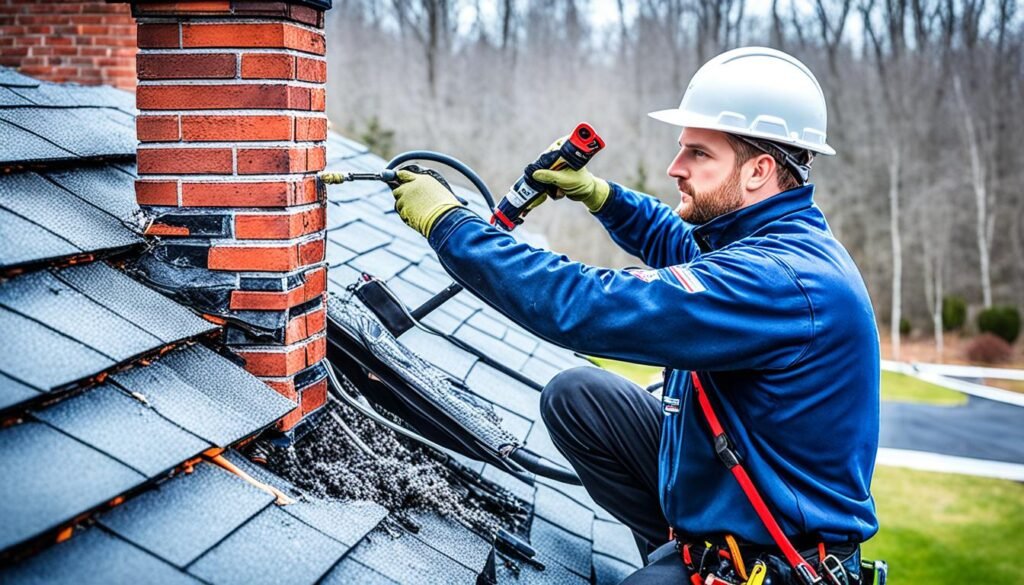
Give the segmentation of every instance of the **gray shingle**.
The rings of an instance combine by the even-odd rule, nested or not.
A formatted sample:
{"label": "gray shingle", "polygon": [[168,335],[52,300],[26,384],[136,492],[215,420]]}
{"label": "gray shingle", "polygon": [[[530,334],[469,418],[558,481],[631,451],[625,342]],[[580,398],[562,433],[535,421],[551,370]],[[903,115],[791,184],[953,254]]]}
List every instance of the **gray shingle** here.
{"label": "gray shingle", "polygon": [[465,324],[455,332],[454,336],[491,358],[498,361],[507,367],[517,371],[521,370],[529,358],[527,354],[487,333]]}
{"label": "gray shingle", "polygon": [[594,515],[592,511],[559,492],[545,485],[538,485],[534,505],[534,514],[580,537],[590,540],[593,536]]}
{"label": "gray shingle", "polygon": [[632,532],[628,527],[616,521],[611,522],[598,519],[593,523],[593,547],[594,553],[609,556],[632,567],[641,567],[642,563]]}
{"label": "gray shingle", "polygon": [[320,585],[400,585],[398,581],[393,580],[347,556],[320,581]]}
{"label": "gray shingle", "polygon": [[391,241],[392,237],[361,222],[357,221],[338,229],[329,232],[329,237],[336,242],[361,254],[384,245]]}
{"label": "gray shingle", "polygon": [[409,261],[393,254],[382,248],[358,256],[349,262],[350,265],[357,269],[375,276],[383,280],[389,280],[409,266]]}
{"label": "gray shingle", "polygon": [[207,581],[225,585],[236,584],[247,585],[252,584],[313,583],[326,574],[345,553],[347,547],[317,531],[291,516],[276,506],[269,506],[235,531],[222,542],[202,556],[189,567],[189,573]]}
{"label": "gray shingle", "polygon": [[19,381],[0,373],[0,410],[26,401],[36,399],[42,395],[38,390],[26,385]]}
{"label": "gray shingle", "polygon": [[522,442],[526,439],[532,428],[533,422],[508,410],[498,406],[494,406],[495,413],[502,419],[502,427],[506,429]]}
{"label": "gray shingle", "polygon": [[431,362],[459,380],[464,380],[472,367],[478,361],[475,356],[455,346],[441,337],[427,333],[414,327],[399,337],[401,343],[427,361]]}
{"label": "gray shingle", "polygon": [[218,327],[201,318],[187,308],[172,301],[166,297],[134,280],[103,262],[95,262],[61,269],[57,274],[59,278],[98,303],[167,343],[189,338],[214,330]]}
{"label": "gray shingle", "polygon": [[161,359],[161,363],[175,371],[178,376],[213,399],[243,416],[255,425],[252,430],[257,430],[272,423],[296,407],[294,403],[270,388],[257,378],[214,352],[201,345],[194,345],[168,353]]}
{"label": "gray shingle", "polygon": [[86,252],[125,247],[140,243],[142,239],[126,227],[115,217],[60,188],[35,173],[22,173],[0,176],[0,206],[9,210],[51,231]]}
{"label": "gray shingle", "polygon": [[[165,363],[167,358],[183,350],[175,350],[162,359],[144,367],[136,367],[112,375],[112,380],[130,392],[140,395],[162,416],[214,445],[224,447],[259,430],[263,425],[260,421],[252,419],[244,410],[238,411],[233,401],[222,400],[217,390],[222,387],[223,378],[215,373],[209,385],[199,380],[200,388],[194,385],[178,371],[188,368],[188,361]],[[254,391],[254,398],[267,391],[274,392],[268,386]],[[225,363],[221,368],[226,371],[238,370],[237,366]],[[183,357],[192,356],[191,352]]]}
{"label": "gray shingle", "polygon": [[309,501],[300,501],[282,508],[287,513],[336,540],[351,547],[355,545],[381,522],[388,513],[386,509],[379,505],[368,501],[344,501],[311,500]]}
{"label": "gray shingle", "polygon": [[[540,420],[539,402],[541,394],[536,390],[514,379],[479,361],[472,369],[466,379],[466,383],[473,392],[486,399],[528,420],[535,421]],[[534,425],[535,432],[539,425]]]}
{"label": "gray shingle", "polygon": [[134,177],[112,166],[101,167],[80,167],[48,171],[44,173],[44,176],[81,198],[104,210],[117,218],[128,219],[139,209],[134,196]]}
{"label": "gray shingle", "polygon": [[484,568],[492,548],[490,542],[451,519],[443,518],[433,513],[416,512],[411,515],[415,523],[419,526],[419,530],[414,536],[432,548],[454,560],[474,573],[479,574]]}
{"label": "gray shingle", "polygon": [[76,254],[81,251],[78,247],[50,231],[5,209],[0,208],[0,267],[9,267]]}
{"label": "gray shingle", "polygon": [[0,109],[0,119],[24,129],[82,157],[134,156],[137,141],[133,129],[115,121],[108,116],[81,108],[26,108]]}
{"label": "gray shingle", "polygon": [[349,553],[349,557],[369,567],[391,579],[407,585],[446,583],[475,583],[476,574],[443,554],[431,548],[410,534],[403,533],[400,537],[394,538],[381,530],[372,533]]}
{"label": "gray shingle", "polygon": [[88,447],[42,423],[27,422],[0,431],[0,479],[0,510],[0,551],[53,528],[103,503],[141,483],[145,477],[100,452]]}
{"label": "gray shingle", "polygon": [[593,564],[595,576],[595,585],[618,585],[640,567],[632,566],[617,559],[603,555],[595,553],[593,557]]}
{"label": "gray shingle", "polygon": [[18,163],[27,162],[72,159],[78,158],[76,154],[60,147],[28,131],[13,124],[0,120],[0,156],[3,162]]}
{"label": "gray shingle", "polygon": [[589,579],[592,566],[592,545],[591,541],[563,529],[558,526],[536,516],[530,529],[530,544],[549,559],[565,567],[574,573]]}
{"label": "gray shingle", "polygon": [[142,583],[158,583],[162,585],[198,585],[200,582],[159,559],[112,535],[99,528],[91,528],[76,535],[66,542],[54,546],[7,569],[0,569],[0,582],[24,585],[100,585]]}
{"label": "gray shingle", "polygon": [[202,452],[210,445],[159,416],[155,411],[109,385],[103,385],[36,412],[35,416],[56,428],[104,453],[148,477],[153,477]]}
{"label": "gray shingle", "polygon": [[40,390],[47,391],[93,375],[113,366],[113,361],[79,342],[64,336],[36,322],[4,309],[0,309],[0,332],[4,340],[4,351],[0,351],[0,371]]}
{"label": "gray shingle", "polygon": [[[0,305],[42,324],[72,339],[77,340],[116,362],[121,362],[163,344],[160,340],[70,287],[48,271],[39,271],[19,276],[0,285]],[[131,298],[125,298],[122,302],[130,305]]]}
{"label": "gray shingle", "polygon": [[545,457],[563,466],[571,469],[570,465],[563,455],[559,452],[552,442],[549,434],[546,428],[541,424],[534,424],[528,437],[525,445],[532,451]]}
{"label": "gray shingle", "polygon": [[192,474],[181,474],[138,496],[100,516],[100,523],[123,538],[178,567],[185,567],[225,538],[240,526],[273,502],[274,497],[211,463],[202,462],[194,466]]}
{"label": "gray shingle", "polygon": [[536,560],[544,564],[545,568],[541,570],[518,560],[506,561],[499,559],[496,564],[497,581],[499,585],[584,585],[590,583],[589,577],[584,577],[573,572],[558,563],[549,555],[542,551],[538,555]]}

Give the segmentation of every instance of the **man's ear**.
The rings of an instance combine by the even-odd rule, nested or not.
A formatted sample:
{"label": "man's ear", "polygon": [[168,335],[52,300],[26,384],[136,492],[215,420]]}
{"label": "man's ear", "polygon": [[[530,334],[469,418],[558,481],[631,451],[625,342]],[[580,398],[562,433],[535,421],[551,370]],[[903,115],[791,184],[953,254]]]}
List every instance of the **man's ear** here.
{"label": "man's ear", "polygon": [[749,191],[757,191],[766,185],[769,181],[774,180],[777,164],[774,158],[767,154],[760,154],[747,161],[746,165],[750,168],[751,175],[746,182],[745,188]]}

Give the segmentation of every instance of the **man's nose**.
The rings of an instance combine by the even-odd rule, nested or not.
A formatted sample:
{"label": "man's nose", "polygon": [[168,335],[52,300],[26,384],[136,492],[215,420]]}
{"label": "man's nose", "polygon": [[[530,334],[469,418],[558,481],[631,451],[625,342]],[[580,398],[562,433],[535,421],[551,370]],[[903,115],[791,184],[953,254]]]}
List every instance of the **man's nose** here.
{"label": "man's nose", "polygon": [[667,175],[672,178],[688,180],[688,172],[683,163],[682,156],[682,151],[679,152],[670,164],[667,170]]}

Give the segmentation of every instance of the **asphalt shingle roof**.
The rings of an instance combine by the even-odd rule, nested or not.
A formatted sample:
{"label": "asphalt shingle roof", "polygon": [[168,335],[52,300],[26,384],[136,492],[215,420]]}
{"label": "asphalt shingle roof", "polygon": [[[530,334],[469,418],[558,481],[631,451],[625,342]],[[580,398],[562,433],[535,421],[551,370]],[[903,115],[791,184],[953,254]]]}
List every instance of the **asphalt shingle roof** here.
{"label": "asphalt shingle roof", "polygon": [[[132,96],[117,90],[42,83],[0,67],[0,165],[10,171],[0,176],[0,275],[0,328],[5,344],[0,356],[0,411],[9,423],[0,433],[0,581],[13,583],[208,582],[412,583],[471,582],[492,571],[499,583],[615,582],[639,563],[630,533],[589,500],[583,490],[538,477],[522,479],[454,453],[453,457],[489,482],[505,487],[534,512],[519,536],[531,540],[545,569],[496,557],[492,543],[450,519],[424,513],[412,514],[418,533],[382,523],[387,511],[372,502],[337,502],[314,498],[229,448],[261,431],[295,406],[203,343],[218,328],[117,269],[144,244],[137,230],[133,187],[135,144]],[[535,451],[559,461],[538,414],[539,389],[556,371],[588,362],[529,334],[465,291],[428,316],[424,321],[470,345],[470,352],[446,338],[411,330],[400,338],[403,343],[468,386],[502,418],[504,428]],[[328,254],[330,289],[339,295],[364,269],[384,278],[409,306],[417,306],[451,282],[425,241],[396,218],[390,193],[381,183],[355,183],[329,189]],[[378,171],[385,162],[356,143],[331,133],[328,169]],[[272,496],[206,459],[221,448],[243,472],[298,499],[296,503],[279,507]],[[527,381],[503,373],[481,360],[481,354],[516,356],[513,364]],[[73,537],[54,545],[53,535],[77,521]],[[463,193],[476,211],[486,212],[476,195]]]}

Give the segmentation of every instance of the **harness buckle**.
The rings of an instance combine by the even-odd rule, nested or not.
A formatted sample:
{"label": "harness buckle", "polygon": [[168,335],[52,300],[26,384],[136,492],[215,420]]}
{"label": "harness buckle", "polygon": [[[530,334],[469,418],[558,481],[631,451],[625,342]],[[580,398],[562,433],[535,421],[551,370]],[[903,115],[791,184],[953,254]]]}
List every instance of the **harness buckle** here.
{"label": "harness buckle", "polygon": [[714,437],[714,448],[717,456],[729,470],[740,464],[738,454],[731,448],[726,434],[719,434]]}
{"label": "harness buckle", "polygon": [[826,581],[832,585],[849,585],[849,578],[848,573],[845,567],[836,556],[830,554],[821,559],[820,566]]}

